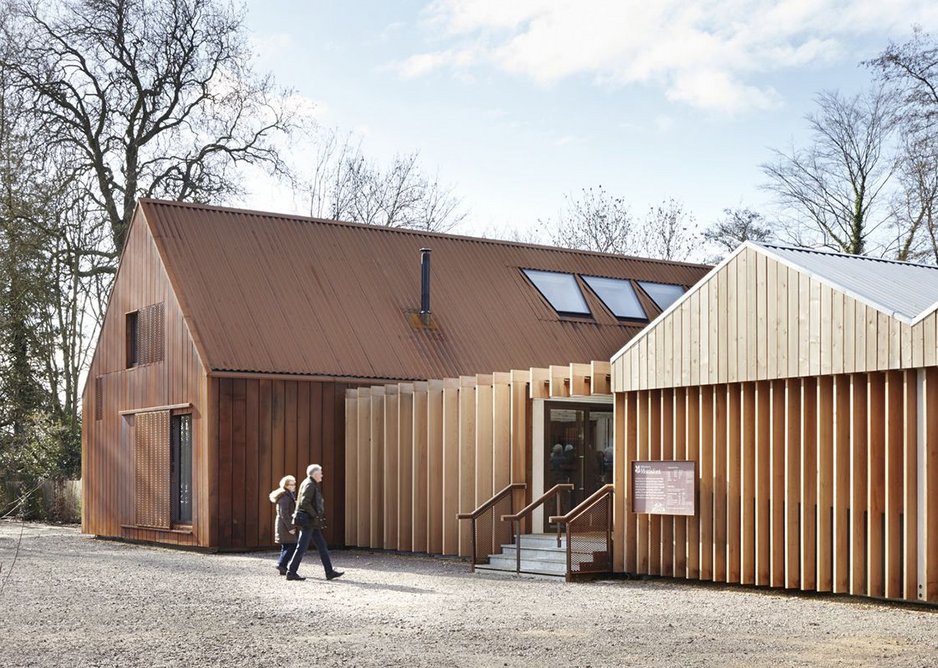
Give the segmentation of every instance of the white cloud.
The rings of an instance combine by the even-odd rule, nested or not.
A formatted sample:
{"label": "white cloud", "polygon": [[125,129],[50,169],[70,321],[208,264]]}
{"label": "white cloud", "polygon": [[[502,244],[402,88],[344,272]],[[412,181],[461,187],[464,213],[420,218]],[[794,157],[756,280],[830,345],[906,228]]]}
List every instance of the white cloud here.
{"label": "white cloud", "polygon": [[702,109],[731,112],[774,106],[780,102],[777,92],[757,81],[758,75],[807,65],[832,63],[847,56],[852,39],[865,36],[901,37],[917,22],[927,29],[938,27],[936,4],[923,0],[706,0],[552,0],[435,0],[423,11],[438,49],[413,55],[397,66],[404,77],[417,77],[449,68],[463,73],[471,68],[488,66],[547,85],[574,75],[591,75],[598,84],[618,86],[646,82],[661,86],[668,98]]}

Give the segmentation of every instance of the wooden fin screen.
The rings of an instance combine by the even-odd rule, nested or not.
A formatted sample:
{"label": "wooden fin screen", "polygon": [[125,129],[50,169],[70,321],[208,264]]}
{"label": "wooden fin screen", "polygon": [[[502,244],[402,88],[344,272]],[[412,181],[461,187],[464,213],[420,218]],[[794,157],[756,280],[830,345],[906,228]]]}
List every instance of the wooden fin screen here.
{"label": "wooden fin screen", "polygon": [[170,411],[155,411],[138,413],[134,417],[135,487],[135,523],[139,526],[170,528]]}
{"label": "wooden fin screen", "polygon": [[103,416],[104,404],[103,391],[104,381],[103,376],[98,375],[95,379],[95,384],[94,388],[95,396],[94,412],[95,416],[95,420],[101,420]]}
{"label": "wooden fin screen", "polygon": [[[470,512],[510,482],[525,482],[530,469],[531,400],[539,398],[610,396],[610,363],[596,360],[590,364],[574,364],[420,382],[346,390],[346,544],[362,547],[468,556],[471,548],[469,527],[457,522],[456,514]],[[510,540],[508,524],[501,528],[494,527],[483,550]]]}
{"label": "wooden fin screen", "polygon": [[[680,578],[938,603],[938,461],[938,366],[920,370],[901,370],[616,393],[616,456],[615,477],[617,514],[615,535],[617,570],[640,574],[663,574]],[[634,459],[667,460],[672,455],[698,461],[697,512],[693,518],[632,514],[627,464]]]}

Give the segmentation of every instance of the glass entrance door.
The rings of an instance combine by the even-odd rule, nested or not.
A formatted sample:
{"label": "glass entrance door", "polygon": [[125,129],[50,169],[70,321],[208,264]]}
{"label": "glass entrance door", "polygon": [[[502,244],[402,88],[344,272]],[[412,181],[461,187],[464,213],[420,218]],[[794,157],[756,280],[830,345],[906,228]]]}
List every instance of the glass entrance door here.
{"label": "glass entrance door", "polygon": [[[606,483],[612,483],[613,463],[613,414],[611,406],[567,403],[546,403],[545,408],[545,491],[560,483],[570,483],[575,486],[571,495],[562,495],[564,513],[578,504]],[[555,512],[545,513],[545,530],[551,529],[546,517]]]}

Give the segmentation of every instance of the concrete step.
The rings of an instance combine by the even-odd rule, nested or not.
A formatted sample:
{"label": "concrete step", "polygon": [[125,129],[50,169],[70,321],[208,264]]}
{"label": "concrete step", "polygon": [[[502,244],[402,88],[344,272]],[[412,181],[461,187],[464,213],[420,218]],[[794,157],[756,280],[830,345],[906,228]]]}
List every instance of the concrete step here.
{"label": "concrete step", "polygon": [[[526,572],[564,576],[566,572],[566,561],[560,562],[526,559],[522,559],[521,564],[521,571]],[[516,561],[513,555],[509,557],[501,555],[493,555],[489,560],[489,570],[498,570],[514,572],[516,567]]]}
{"label": "concrete step", "polygon": [[[522,534],[520,537],[520,543],[523,547],[542,548],[557,548],[557,534]],[[560,547],[565,549],[566,543],[566,538],[563,534],[560,539]]]}
{"label": "concrete step", "polygon": [[[521,556],[522,560],[557,562],[566,563],[566,548],[534,548],[526,546],[522,546],[521,551]],[[513,560],[516,559],[517,546],[513,545],[503,545],[502,550],[500,555],[490,555],[493,556],[502,556],[509,557]]]}

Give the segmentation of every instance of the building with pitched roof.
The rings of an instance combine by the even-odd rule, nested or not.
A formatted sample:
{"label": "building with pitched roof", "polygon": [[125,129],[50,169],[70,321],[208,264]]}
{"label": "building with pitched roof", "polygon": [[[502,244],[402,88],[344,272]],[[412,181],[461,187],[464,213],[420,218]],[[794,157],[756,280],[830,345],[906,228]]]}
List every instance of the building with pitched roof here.
{"label": "building with pitched roof", "polygon": [[[619,429],[615,441],[615,569],[624,572],[792,589],[938,602],[938,269],[934,267],[766,244],[745,243],[611,357],[612,386]],[[697,486],[691,512],[676,513],[665,498],[654,500],[649,475],[664,476],[680,467],[673,460],[690,463]]]}
{"label": "building with pitched roof", "polygon": [[101,536],[220,549],[241,549],[271,545],[273,512],[266,495],[285,473],[300,476],[312,461],[325,466],[330,542],[344,545],[345,389],[374,383],[478,373],[478,369],[527,368],[607,358],[709,270],[703,266],[206,206],[141,199],[131,225],[83,393],[83,531]]}

